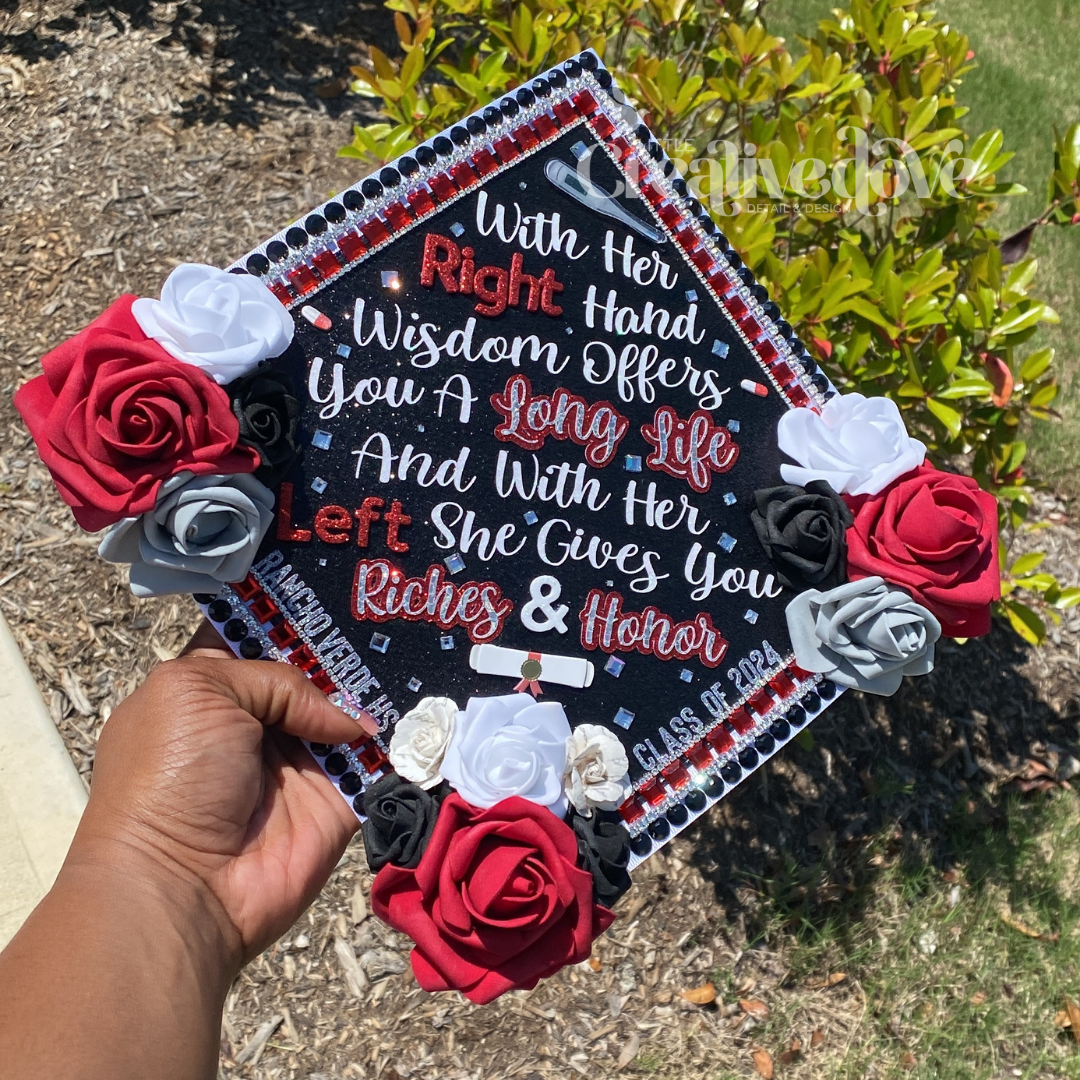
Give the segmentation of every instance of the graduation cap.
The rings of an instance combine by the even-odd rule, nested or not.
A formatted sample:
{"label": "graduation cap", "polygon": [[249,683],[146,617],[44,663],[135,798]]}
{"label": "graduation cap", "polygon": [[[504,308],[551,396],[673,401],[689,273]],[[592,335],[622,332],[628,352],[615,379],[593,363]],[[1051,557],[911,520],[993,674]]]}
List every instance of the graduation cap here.
{"label": "graduation cap", "polygon": [[[145,593],[187,589],[240,656],[293,663],[346,710],[375,717],[380,733],[347,746],[310,747],[329,778],[363,819],[377,913],[419,941],[413,965],[425,988],[456,987],[481,1002],[584,958],[635,866],[755,771],[847,686],[892,692],[903,674],[929,670],[941,624],[979,633],[993,586],[956,606],[916,580],[878,542],[898,484],[930,491],[944,477],[995,524],[967,542],[987,583],[997,516],[962,480],[930,469],[891,401],[838,396],[590,50],[560,65],[333,198],[222,272],[181,266],[158,301],[126,299],[45,361],[46,375],[21,391],[19,404],[65,497],[88,528],[110,525],[101,553],[132,564],[132,583]],[[143,411],[109,421],[118,433],[107,455],[88,434],[85,406],[64,398],[76,367],[83,384],[108,382],[118,350],[154,370]],[[169,364],[185,370],[203,435],[119,466],[116,447],[157,436]],[[437,902],[441,867],[456,849],[458,900]],[[489,839],[461,854],[478,828]]]}

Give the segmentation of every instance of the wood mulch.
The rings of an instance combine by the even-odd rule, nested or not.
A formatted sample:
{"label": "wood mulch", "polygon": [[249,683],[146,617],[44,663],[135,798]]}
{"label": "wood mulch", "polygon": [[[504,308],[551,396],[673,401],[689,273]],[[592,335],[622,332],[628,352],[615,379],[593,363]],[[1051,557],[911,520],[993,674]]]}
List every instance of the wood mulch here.
{"label": "wood mulch", "polygon": [[[1080,617],[1071,615],[1044,650],[1029,650],[1000,628],[989,639],[942,647],[938,670],[887,701],[847,696],[814,725],[814,750],[792,746],[683,838],[645,865],[593,959],[526,993],[477,1009],[456,995],[426,996],[405,969],[406,941],[367,915],[368,874],[358,840],[350,848],[321,896],[289,934],[241,974],[228,1000],[223,1029],[221,1076],[275,1078],[463,1078],[753,1074],[768,1009],[809,1048],[788,1073],[829,1077],[866,1021],[864,996],[855,977],[827,986],[826,971],[812,987],[787,969],[785,939],[762,924],[760,897],[781,869],[821,867],[803,904],[807,918],[859,917],[850,897],[873,888],[874,862],[861,857],[868,838],[892,824],[898,845],[928,853],[945,869],[949,859],[944,818],[960,796],[983,802],[1034,756],[1058,769],[1077,755]],[[229,0],[214,4],[46,0],[0,7],[0,292],[0,603],[87,785],[97,736],[110,711],[157,663],[175,655],[197,622],[194,607],[182,598],[139,602],[128,593],[122,570],[99,561],[55,493],[10,402],[15,388],[38,371],[39,355],[87,323],[121,292],[152,294],[179,261],[226,262],[356,177],[356,163],[334,157],[360,105],[341,91],[348,64],[362,57],[364,36],[380,42],[388,24],[382,9],[334,0],[301,5],[278,0]],[[1047,496],[1040,507],[1053,523],[1037,540],[1051,552],[1048,566],[1074,585],[1080,540],[1064,505]],[[715,1001],[692,1005],[680,995],[713,980],[721,990]],[[898,780],[896,796],[872,798],[882,769]]]}

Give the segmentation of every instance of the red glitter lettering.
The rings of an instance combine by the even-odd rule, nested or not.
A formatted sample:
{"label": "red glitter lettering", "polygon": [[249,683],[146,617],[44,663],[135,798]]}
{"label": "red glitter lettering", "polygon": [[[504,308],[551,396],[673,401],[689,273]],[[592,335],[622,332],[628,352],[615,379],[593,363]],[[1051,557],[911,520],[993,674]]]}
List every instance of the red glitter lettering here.
{"label": "red glitter lettering", "polygon": [[294,491],[293,483],[285,481],[281,483],[278,494],[278,500],[276,538],[281,541],[286,541],[304,543],[310,541],[312,536],[311,530],[307,529],[295,528],[292,523],[292,514]]}
{"label": "red glitter lettering", "polygon": [[422,578],[408,578],[386,560],[359,560],[354,576],[351,613],[356,620],[380,623],[395,619],[432,623],[445,630],[463,626],[473,643],[488,642],[499,636],[514,605],[494,582],[467,582],[459,584],[445,579],[445,568],[437,564],[430,566]]}
{"label": "red glitter lettering", "polygon": [[550,397],[533,395],[530,381],[524,374],[510,376],[503,393],[490,396],[491,405],[504,419],[493,432],[499,440],[513,443],[527,450],[539,450],[549,436],[561,440],[570,440],[585,448],[585,458],[590,465],[599,468],[606,466],[612,459],[629,426],[629,421],[606,400],[590,404],[583,398],[563,388],[556,389]]}
{"label": "red glitter lettering", "polygon": [[561,315],[564,309],[554,302],[554,295],[563,291],[563,285],[557,280],[553,269],[547,267],[539,276],[525,272],[523,256],[519,253],[512,254],[510,269],[491,265],[476,268],[472,247],[460,248],[451,238],[430,232],[425,238],[420,277],[420,284],[431,289],[437,281],[448,294],[474,295],[479,299],[473,309],[484,316],[493,317],[500,315],[509,307],[518,308],[521,304],[523,286],[526,291],[525,309],[530,312],[538,311],[553,317]]}
{"label": "red glitter lettering", "polygon": [[594,589],[589,592],[579,616],[582,648],[589,650],[599,649],[607,653],[633,651],[667,660],[674,658],[686,660],[696,656],[706,667],[715,668],[720,664],[728,649],[728,643],[721,632],[714,627],[708,613],[698,613],[693,619],[679,622],[650,605],[640,612],[624,612],[622,594]]}
{"label": "red glitter lettering", "polygon": [[643,425],[641,429],[642,437],[655,449],[646,460],[646,464],[655,471],[663,471],[675,477],[686,479],[695,492],[704,493],[709,490],[713,473],[725,473],[733,467],[738,457],[739,448],[733,441],[727,428],[714,425],[709,413],[704,410],[696,410],[688,420],[681,420],[671,406],[662,406],[656,412],[653,425]]}

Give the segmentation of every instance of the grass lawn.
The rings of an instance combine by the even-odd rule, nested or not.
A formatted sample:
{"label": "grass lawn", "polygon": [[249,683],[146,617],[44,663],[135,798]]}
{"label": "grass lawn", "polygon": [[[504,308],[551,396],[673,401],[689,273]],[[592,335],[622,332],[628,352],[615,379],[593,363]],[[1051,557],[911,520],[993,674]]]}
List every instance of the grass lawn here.
{"label": "grass lawn", "polygon": [[[925,853],[901,848],[899,832],[878,837],[858,856],[864,868],[877,868],[872,889],[860,887],[857,869],[854,888],[838,914],[821,924],[802,900],[813,883],[805,870],[790,881],[773,880],[763,916],[773,922],[764,937],[791,936],[789,980],[806,984],[830,971],[832,980],[857,982],[865,1005],[851,1045],[835,1049],[828,1062],[810,1055],[816,1066],[801,1074],[837,1078],[931,1078],[1080,1077],[1080,1052],[1059,1015],[1080,990],[1080,883],[1076,871],[1080,848],[1080,802],[1074,792],[1061,791],[1029,801],[1011,800],[990,818],[963,800],[952,816],[951,845],[956,862],[944,874]],[[789,1046],[798,1029],[798,1018],[779,1012],[770,1015],[761,1040],[775,1046]],[[805,1058],[806,1046],[790,1065]],[[717,972],[718,988],[726,976]]]}
{"label": "grass lawn", "polygon": [[[1045,206],[1045,185],[1052,166],[1052,130],[1080,120],[1080,95],[1076,87],[1077,59],[1080,55],[1080,28],[1076,0],[1030,0],[1022,5],[1008,0],[942,0],[937,6],[938,15],[969,36],[978,66],[965,77],[959,99],[972,109],[966,122],[973,133],[1000,126],[1005,136],[1005,147],[1017,153],[1003,177],[1027,186],[1030,194],[1002,203],[999,228],[1004,235],[1033,219]],[[1071,229],[1049,228],[1037,231],[1031,250],[1038,258],[1041,293],[1061,315],[1061,326],[1045,328],[1042,340],[1056,348],[1062,389],[1057,405],[1065,419],[1058,425],[1039,425],[1031,435],[1033,473],[1064,494],[1080,496],[1080,226]],[[773,0],[768,13],[771,28],[789,38],[808,31],[836,5],[825,0]]]}

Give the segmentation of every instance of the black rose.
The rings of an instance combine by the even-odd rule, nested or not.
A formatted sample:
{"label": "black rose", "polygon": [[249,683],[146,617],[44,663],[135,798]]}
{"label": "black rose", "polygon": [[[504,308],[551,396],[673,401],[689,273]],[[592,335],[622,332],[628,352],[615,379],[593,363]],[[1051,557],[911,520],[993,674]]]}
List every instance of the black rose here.
{"label": "black rose", "polygon": [[592,874],[594,885],[594,897],[598,904],[610,908],[630,889],[631,881],[627,868],[629,857],[629,837],[624,827],[617,822],[604,819],[596,811],[590,818],[574,813],[571,822],[577,841],[580,866]]}
{"label": "black rose", "polygon": [[231,383],[228,388],[233,411],[239,423],[240,441],[255,448],[259,453],[262,462],[255,474],[260,481],[273,488],[284,476],[298,455],[296,435],[301,406],[286,384],[272,373],[257,370]]}
{"label": "black rose", "polygon": [[853,523],[852,512],[826,481],[814,480],[804,488],[792,485],[782,485],[755,491],[756,508],[751,514],[751,520],[767,555],[775,565],[777,578],[782,585],[801,591],[810,588],[830,589],[846,582],[846,531]]}
{"label": "black rose", "polygon": [[392,773],[377,781],[364,793],[363,808],[366,819],[361,827],[369,867],[375,873],[388,863],[410,870],[417,866],[434,828],[439,808],[437,793],[427,791],[402,779],[399,775]]}

